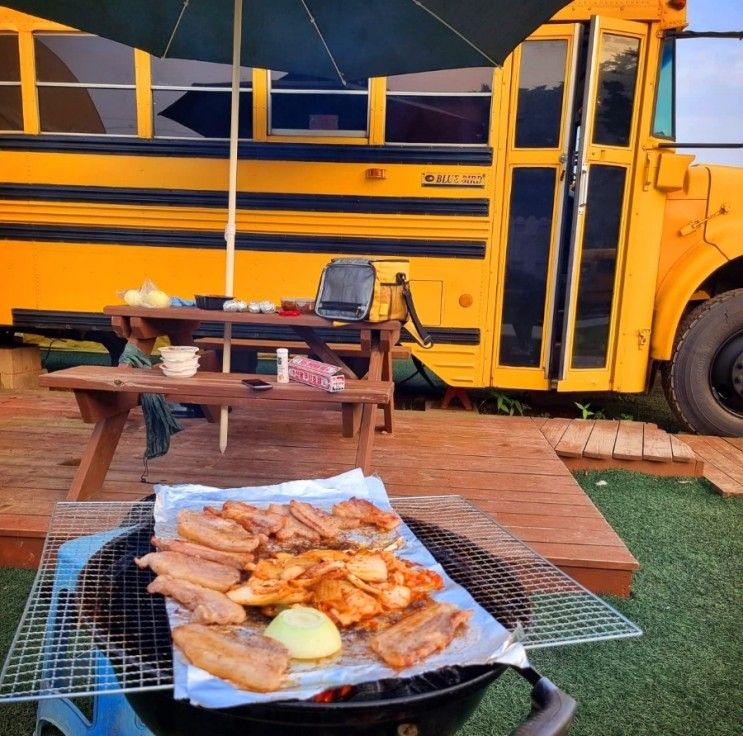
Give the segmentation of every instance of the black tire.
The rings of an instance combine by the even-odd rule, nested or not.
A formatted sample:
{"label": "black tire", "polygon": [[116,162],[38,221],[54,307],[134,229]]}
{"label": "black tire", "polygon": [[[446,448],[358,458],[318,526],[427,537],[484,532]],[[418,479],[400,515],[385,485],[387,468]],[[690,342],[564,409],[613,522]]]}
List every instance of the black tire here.
{"label": "black tire", "polygon": [[734,390],[733,381],[740,385],[740,375],[733,377],[730,372],[739,365],[743,371],[743,289],[734,289],[708,300],[687,314],[679,325],[672,358],[662,366],[663,389],[672,410],[689,429],[700,434],[743,437],[743,397]]}

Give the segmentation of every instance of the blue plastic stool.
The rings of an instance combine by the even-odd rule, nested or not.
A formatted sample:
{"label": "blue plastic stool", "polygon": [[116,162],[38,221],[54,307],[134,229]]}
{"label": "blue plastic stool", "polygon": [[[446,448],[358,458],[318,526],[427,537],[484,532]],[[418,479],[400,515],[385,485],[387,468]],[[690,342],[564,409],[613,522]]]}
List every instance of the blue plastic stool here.
{"label": "blue plastic stool", "polygon": [[[100,695],[93,698],[93,718],[90,722],[68,697],[39,700],[37,711],[37,720],[33,736],[41,736],[44,725],[51,724],[67,736],[153,736],[152,732],[144,726],[122,694]],[[107,542],[130,530],[128,527],[69,541],[60,546],[53,588],[47,632],[53,631],[60,593],[74,590],[79,574],[91,555]],[[109,661],[101,652],[96,650],[92,655],[97,681],[110,682],[117,679]]]}

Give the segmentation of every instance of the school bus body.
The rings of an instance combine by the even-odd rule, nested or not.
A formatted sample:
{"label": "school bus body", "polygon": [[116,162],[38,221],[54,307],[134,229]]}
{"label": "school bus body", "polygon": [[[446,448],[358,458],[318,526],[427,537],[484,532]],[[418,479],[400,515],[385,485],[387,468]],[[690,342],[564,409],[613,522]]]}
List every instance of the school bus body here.
{"label": "school bus body", "polygon": [[[685,25],[685,13],[664,1],[626,2],[573,2],[529,39],[566,44],[561,136],[552,147],[525,149],[514,145],[523,45],[493,74],[488,146],[385,144],[385,79],[373,79],[369,86],[369,124],[367,136],[326,138],[269,134],[268,75],[253,70],[252,140],[240,143],[235,294],[245,299],[313,296],[322,267],[334,256],[391,255],[410,258],[414,299],[421,319],[435,337],[433,350],[413,348],[418,358],[449,385],[470,388],[641,392],[647,389],[652,364],[672,359],[679,323],[692,307],[715,295],[715,274],[724,273],[728,288],[740,287],[736,262],[743,254],[743,171],[730,167],[697,166],[652,133],[662,35]],[[32,33],[70,30],[48,22],[0,8],[0,31],[18,33],[24,125],[22,134],[0,134],[0,324],[13,324],[13,309],[34,313],[93,313],[117,299],[116,291],[138,286],[146,276],[167,292],[189,298],[195,293],[222,293],[228,145],[224,141],[168,140],[153,137],[149,55],[135,51],[137,134],[134,138],[40,134]],[[616,249],[559,251],[560,231],[572,222],[574,243],[587,225],[563,204],[583,195],[560,188],[572,174],[571,102],[583,84],[575,67],[617,37],[632,40],[637,66],[630,135],[623,146],[584,141],[577,166],[606,174],[621,172]],[[507,313],[531,310],[527,300],[507,302],[507,280],[530,265],[515,263],[509,240],[535,224],[512,213],[520,172],[541,170],[554,177],[554,213],[542,235],[552,243],[537,267],[544,272],[544,298],[519,335],[518,317]],[[576,360],[576,345],[587,339],[588,358]],[[584,105],[591,106],[598,81],[586,87]],[[522,343],[533,353],[520,365],[517,356]],[[588,306],[588,319],[576,319],[582,298]],[[597,339],[606,345],[590,354]],[[591,317],[598,303],[604,316]]]}

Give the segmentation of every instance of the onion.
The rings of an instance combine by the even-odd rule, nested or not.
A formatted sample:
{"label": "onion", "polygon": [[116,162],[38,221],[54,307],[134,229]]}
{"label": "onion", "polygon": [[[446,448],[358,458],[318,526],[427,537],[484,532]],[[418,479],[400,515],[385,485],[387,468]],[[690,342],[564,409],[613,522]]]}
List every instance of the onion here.
{"label": "onion", "polygon": [[170,297],[164,292],[160,290],[154,289],[146,294],[143,299],[143,302],[145,306],[156,308],[162,308],[169,307],[171,303]]}
{"label": "onion", "polygon": [[295,606],[280,612],[267,627],[264,634],[268,637],[280,642],[289,650],[291,657],[298,659],[316,659],[334,654],[341,649],[341,638],[337,627],[327,615],[316,609],[304,606]]}
{"label": "onion", "polygon": [[124,293],[123,298],[126,304],[130,306],[142,306],[142,299],[140,291],[136,289],[129,289]]}

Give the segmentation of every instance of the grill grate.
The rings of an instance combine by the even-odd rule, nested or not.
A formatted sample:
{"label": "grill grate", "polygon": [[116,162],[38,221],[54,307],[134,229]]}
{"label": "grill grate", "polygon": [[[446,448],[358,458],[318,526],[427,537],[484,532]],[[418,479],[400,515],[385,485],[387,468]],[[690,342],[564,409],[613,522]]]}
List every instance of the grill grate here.
{"label": "grill grate", "polygon": [[463,498],[456,496],[429,497],[392,499],[395,509],[453,579],[468,590],[474,599],[510,630],[520,624],[524,631],[523,645],[528,649],[641,635],[641,630],[610,606],[564,573]]}
{"label": "grill grate", "polygon": [[[35,583],[0,677],[0,702],[170,688],[173,683],[171,639],[164,603],[159,596],[150,596],[145,589],[152,574],[136,569],[131,558],[148,550],[153,528],[153,503],[145,502],[61,502],[55,508]],[[521,625],[526,649],[639,635],[640,630],[615,610],[567,576],[458,495],[391,499],[396,510],[456,582],[466,587],[475,599],[509,629]]]}

